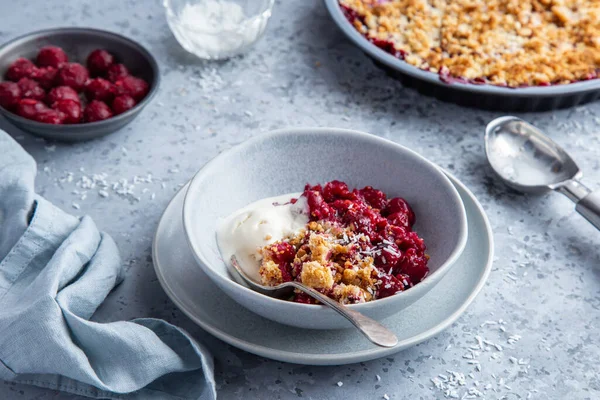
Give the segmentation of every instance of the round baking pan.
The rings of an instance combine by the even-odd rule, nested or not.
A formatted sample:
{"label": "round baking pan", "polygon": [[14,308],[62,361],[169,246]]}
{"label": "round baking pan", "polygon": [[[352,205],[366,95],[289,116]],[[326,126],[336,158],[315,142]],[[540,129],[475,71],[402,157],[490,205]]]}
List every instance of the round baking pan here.
{"label": "round baking pan", "polygon": [[391,55],[370,42],[354,28],[346,18],[337,0],[324,0],[327,8],[334,21],[349,39],[360,48],[391,76],[400,80],[403,85],[413,88],[426,95],[433,96],[441,100],[455,103],[466,106],[493,110],[512,111],[543,111],[576,106],[600,98],[600,79],[588,80],[565,85],[541,86],[536,86],[521,88],[509,88],[483,84],[481,85],[457,82],[447,83],[441,80],[438,74],[417,68]]}

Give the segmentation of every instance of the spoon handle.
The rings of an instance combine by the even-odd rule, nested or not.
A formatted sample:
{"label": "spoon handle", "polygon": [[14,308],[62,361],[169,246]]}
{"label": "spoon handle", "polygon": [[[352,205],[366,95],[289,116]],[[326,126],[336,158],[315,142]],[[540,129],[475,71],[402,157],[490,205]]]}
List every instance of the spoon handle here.
{"label": "spoon handle", "polygon": [[597,228],[600,230],[600,190],[595,191],[593,192],[578,180],[574,179],[567,182],[556,190],[560,192],[576,203],[576,211],[579,213]]}
{"label": "spoon handle", "polygon": [[600,192],[599,190],[590,193],[582,199],[576,204],[576,211],[578,212],[583,216],[599,230],[600,230]]}
{"label": "spoon handle", "polygon": [[297,282],[293,281],[288,283],[331,308],[347,319],[366,337],[373,343],[382,347],[394,347],[398,342],[396,335],[387,328],[378,322],[358,312],[352,310],[340,303],[326,296],[312,288]]}

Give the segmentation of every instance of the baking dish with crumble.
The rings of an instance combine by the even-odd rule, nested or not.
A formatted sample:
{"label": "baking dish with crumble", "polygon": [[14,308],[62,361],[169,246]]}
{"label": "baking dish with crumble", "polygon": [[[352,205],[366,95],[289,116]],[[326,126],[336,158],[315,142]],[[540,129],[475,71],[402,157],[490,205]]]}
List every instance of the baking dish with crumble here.
{"label": "baking dish with crumble", "polygon": [[491,109],[521,111],[546,110],[573,106],[598,99],[600,95],[600,3],[592,0],[335,0],[324,0],[335,22],[350,39],[393,76],[399,78],[403,84],[426,94],[463,105]]}

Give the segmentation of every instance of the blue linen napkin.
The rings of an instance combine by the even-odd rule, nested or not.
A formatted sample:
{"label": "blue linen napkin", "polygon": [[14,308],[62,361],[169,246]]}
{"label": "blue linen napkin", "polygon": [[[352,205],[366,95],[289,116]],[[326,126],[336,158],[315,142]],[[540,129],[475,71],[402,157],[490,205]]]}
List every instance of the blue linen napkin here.
{"label": "blue linen napkin", "polygon": [[99,231],[89,216],[79,219],[69,215],[34,193],[35,161],[6,133],[0,130],[0,379],[50,388],[94,398],[137,400],[141,399],[216,400],[212,358],[206,348],[196,342],[182,330],[161,320],[147,318],[107,323],[93,322],[90,318],[109,293],[123,278],[123,268],[116,245],[109,236]]}

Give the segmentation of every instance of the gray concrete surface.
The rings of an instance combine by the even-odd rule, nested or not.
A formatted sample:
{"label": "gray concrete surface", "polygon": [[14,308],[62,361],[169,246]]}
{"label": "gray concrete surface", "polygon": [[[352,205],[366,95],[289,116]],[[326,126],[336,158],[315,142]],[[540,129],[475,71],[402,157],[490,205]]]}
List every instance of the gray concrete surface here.
{"label": "gray concrete surface", "polygon": [[[465,386],[456,385],[458,397],[467,396],[470,387],[481,391],[486,399],[600,399],[599,367],[600,353],[600,234],[573,211],[573,205],[559,194],[536,197],[515,194],[497,183],[485,161],[482,144],[484,124],[500,114],[462,108],[419,95],[387,77],[335,29],[320,0],[278,1],[264,39],[248,55],[225,62],[201,63],[183,52],[170,34],[159,1],[60,1],[34,0],[23,2],[0,1],[1,42],[34,29],[61,26],[89,26],[112,30],[139,40],[153,52],[161,64],[163,78],[160,93],[135,122],[121,131],[103,139],[75,145],[45,142],[20,132],[2,120],[0,126],[11,133],[38,161],[37,190],[49,200],[77,215],[88,214],[117,241],[127,266],[127,278],[98,311],[96,319],[107,321],[153,316],[181,326],[213,348],[217,362],[218,391],[221,399],[441,399],[455,394],[436,388],[431,379],[450,370],[465,374]],[[160,214],[181,183],[185,182],[201,165],[220,152],[252,136],[271,129],[295,126],[332,126],[362,130],[403,143],[452,172],[473,190],[487,211],[495,232],[497,256],[489,282],[471,307],[450,329],[425,343],[391,357],[359,364],[335,367],[300,366],[271,361],[232,348],[202,332],[173,305],[162,290],[153,272],[150,255],[151,240]],[[599,151],[600,102],[564,111],[520,115],[544,129],[574,155],[592,187],[600,187]],[[74,395],[4,382],[0,384],[0,399],[77,399]],[[144,176],[125,197],[110,188],[105,199],[95,189],[83,194],[82,177],[102,173],[109,184]],[[481,367],[469,363],[469,346],[476,344],[476,335],[501,346],[474,355]]]}

